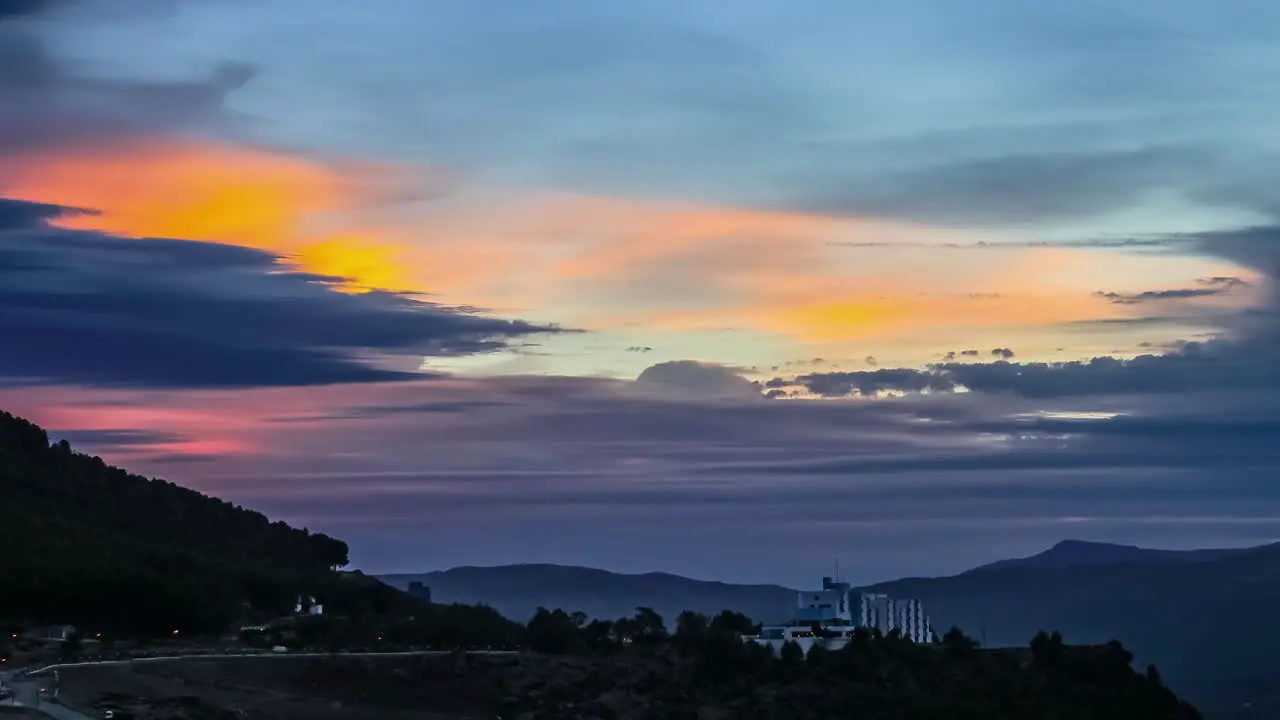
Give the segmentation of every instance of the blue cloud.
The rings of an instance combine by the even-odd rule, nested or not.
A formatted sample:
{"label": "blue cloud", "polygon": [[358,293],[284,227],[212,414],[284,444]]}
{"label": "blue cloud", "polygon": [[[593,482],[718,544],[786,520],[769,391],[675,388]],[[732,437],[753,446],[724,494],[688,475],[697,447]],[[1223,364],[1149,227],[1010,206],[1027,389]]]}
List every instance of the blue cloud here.
{"label": "blue cloud", "polygon": [[[234,56],[262,70],[262,80],[225,99],[230,107],[274,120],[258,129],[263,140],[469,166],[487,178],[549,184],[592,191],[684,196],[835,213],[877,212],[932,222],[985,225],[1024,225],[1107,215],[1164,192],[1212,209],[1275,212],[1273,154],[1256,119],[1266,113],[1265,89],[1275,84],[1278,52],[1262,29],[1280,21],[1274,5],[1244,0],[1225,10],[1203,0],[1120,9],[1089,3],[1055,6],[994,0],[911,0],[887,9],[880,3],[755,2],[748,13],[668,0],[635,0],[622,8],[575,0],[520,6],[482,1],[429,9],[407,0],[385,0],[378,13],[344,3],[286,0],[229,10],[207,1],[190,12],[120,30],[91,55],[106,68],[162,60],[143,33],[179,32],[191,42],[179,59]],[[68,26],[59,30],[70,44],[82,35]]]}
{"label": "blue cloud", "polygon": [[[170,132],[232,132],[238,121],[224,106],[228,97],[254,77],[254,69],[243,63],[226,62],[195,79],[141,79],[104,75],[55,51],[67,45],[58,39],[73,23],[19,23],[6,28],[5,18],[20,20],[80,7],[80,0],[0,0],[0,93],[6,99],[0,106],[0,154],[34,151],[97,140]],[[81,26],[96,29],[113,11],[127,16],[153,4],[147,3],[113,3],[106,5],[88,2],[98,13]]]}

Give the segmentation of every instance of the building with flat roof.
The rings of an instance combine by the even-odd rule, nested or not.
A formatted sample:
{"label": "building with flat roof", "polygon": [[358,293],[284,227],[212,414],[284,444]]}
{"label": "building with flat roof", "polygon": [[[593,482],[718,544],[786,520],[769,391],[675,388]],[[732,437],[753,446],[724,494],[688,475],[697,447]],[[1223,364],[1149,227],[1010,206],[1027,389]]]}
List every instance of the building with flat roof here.
{"label": "building with flat roof", "polygon": [[831,649],[839,649],[849,642],[860,628],[877,631],[884,636],[896,629],[905,639],[918,643],[933,643],[936,638],[922,602],[917,599],[894,598],[882,593],[862,593],[851,588],[849,584],[835,581],[829,577],[823,577],[821,589],[798,592],[793,616],[788,623],[762,626],[759,636],[745,636],[746,640],[768,645],[778,652],[786,642],[795,642],[806,653],[817,643]]}

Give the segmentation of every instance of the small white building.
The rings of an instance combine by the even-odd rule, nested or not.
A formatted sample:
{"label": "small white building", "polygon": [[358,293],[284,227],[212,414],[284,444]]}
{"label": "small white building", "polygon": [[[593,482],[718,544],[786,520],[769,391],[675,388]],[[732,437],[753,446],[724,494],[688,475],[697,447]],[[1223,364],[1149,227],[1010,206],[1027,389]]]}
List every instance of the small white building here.
{"label": "small white building", "polygon": [[317,603],[315,596],[308,596],[305,604],[302,596],[298,596],[294,611],[296,615],[301,615],[305,614],[315,616],[323,615],[323,604]]}
{"label": "small white building", "polygon": [[786,624],[763,626],[759,635],[744,637],[749,641],[770,645],[776,653],[788,642],[794,642],[806,653],[817,643],[835,651],[847,644],[859,628],[878,630],[882,635],[897,630],[904,638],[917,643],[935,642],[935,635],[922,603],[917,599],[896,599],[882,593],[860,593],[851,589],[848,583],[835,582],[829,577],[823,577],[823,589],[799,592],[792,620]]}

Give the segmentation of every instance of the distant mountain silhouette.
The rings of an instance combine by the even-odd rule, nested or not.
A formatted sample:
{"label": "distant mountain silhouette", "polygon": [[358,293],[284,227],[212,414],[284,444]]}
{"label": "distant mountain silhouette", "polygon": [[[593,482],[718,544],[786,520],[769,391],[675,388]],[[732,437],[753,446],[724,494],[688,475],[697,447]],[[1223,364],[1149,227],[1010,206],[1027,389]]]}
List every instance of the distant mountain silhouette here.
{"label": "distant mountain silhouette", "polygon": [[405,589],[410,581],[420,581],[431,588],[434,601],[440,603],[486,603],[512,619],[524,621],[533,615],[539,606],[582,611],[593,617],[612,619],[633,615],[637,606],[652,607],[672,624],[678,613],[688,609],[711,614],[730,607],[757,619],[778,620],[788,617],[795,602],[795,590],[775,585],[739,585],[693,579],[665,573],[624,574],[589,568],[548,564],[524,564],[492,567],[463,567],[429,573],[382,575],[381,579],[395,587]]}
{"label": "distant mountain silhouette", "polygon": [[1241,551],[1241,549],[1202,549],[1181,551],[1150,549],[1134,546],[1073,540],[1065,540],[1044,551],[1029,557],[997,561],[968,571],[973,572],[1013,568],[1067,568],[1091,565],[1101,565],[1122,563],[1171,561],[1176,562],[1198,562],[1217,559]]}
{"label": "distant mountain silhouette", "polygon": [[[1101,643],[1117,637],[1135,653],[1138,663],[1155,663],[1172,688],[1207,709],[1240,708],[1246,701],[1267,717],[1280,717],[1280,672],[1272,661],[1280,640],[1280,624],[1272,620],[1280,601],[1280,544],[1252,548],[1169,551],[1068,540],[1029,558],[1001,561],[949,577],[904,579],[863,588],[923,600],[939,633],[955,625],[989,646],[1023,646],[1040,630],[1060,630],[1069,643]],[[615,618],[633,613],[636,606],[652,606],[670,623],[685,608],[707,613],[729,608],[767,622],[788,616],[797,591],[776,585],[736,585],[691,579],[662,573],[627,575],[587,568],[550,565],[520,565],[486,568],[466,567],[440,572],[383,576],[383,580],[401,589],[414,579],[430,585],[437,602],[488,603],[513,619],[526,620],[538,606],[583,611],[595,617]]]}
{"label": "distant mountain silhouette", "polygon": [[[1280,718],[1280,674],[1274,662],[1275,647],[1280,646],[1280,624],[1274,621],[1275,608],[1280,606],[1280,544],[1245,549],[1179,553],[1126,548],[1117,553],[1093,547],[1077,553],[1071,548],[996,567],[989,566],[950,577],[904,579],[865,588],[898,596],[921,598],[937,628],[959,627],[990,646],[1022,645],[1040,629],[1059,629],[1069,643],[1095,643],[1117,638],[1134,652],[1138,663],[1156,663],[1169,685],[1205,709],[1239,708],[1245,701]],[[1074,558],[1078,564],[1063,565]]]}

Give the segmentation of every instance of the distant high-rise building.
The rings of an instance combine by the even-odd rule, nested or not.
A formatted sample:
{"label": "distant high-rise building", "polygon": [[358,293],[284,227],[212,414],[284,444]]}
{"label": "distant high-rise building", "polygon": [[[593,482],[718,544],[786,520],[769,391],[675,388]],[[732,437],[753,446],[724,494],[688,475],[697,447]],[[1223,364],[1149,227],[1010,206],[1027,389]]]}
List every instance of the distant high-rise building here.
{"label": "distant high-rise building", "polygon": [[886,594],[880,593],[862,593],[860,600],[860,606],[859,625],[871,629],[879,630],[882,634],[886,634],[894,627],[895,617],[893,600]]}
{"label": "distant high-rise building", "polygon": [[778,651],[787,641],[794,641],[805,651],[817,643],[831,649],[838,649],[848,643],[860,628],[877,631],[884,636],[895,630],[903,637],[917,643],[929,643],[935,641],[929,618],[919,599],[891,597],[883,593],[860,593],[849,585],[824,576],[821,590],[799,592],[793,618],[787,624],[763,626],[758,636],[749,636],[744,639],[773,646]]}
{"label": "distant high-rise building", "polygon": [[408,586],[408,593],[414,597],[429,603],[432,602],[432,595],[431,588],[425,585],[420,581],[411,581]]}

